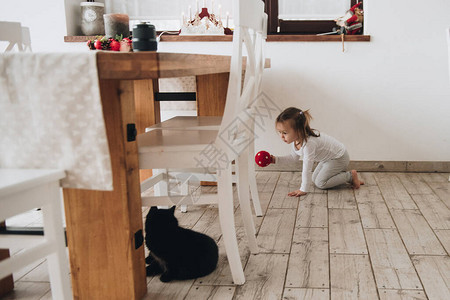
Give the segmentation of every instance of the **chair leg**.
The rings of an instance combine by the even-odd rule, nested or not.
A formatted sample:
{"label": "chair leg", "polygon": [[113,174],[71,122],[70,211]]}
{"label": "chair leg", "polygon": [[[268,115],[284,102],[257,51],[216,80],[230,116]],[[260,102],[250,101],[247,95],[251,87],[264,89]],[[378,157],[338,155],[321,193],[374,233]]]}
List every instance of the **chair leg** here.
{"label": "chair leg", "polygon": [[72,293],[70,283],[70,277],[69,264],[65,247],[64,226],[62,220],[62,209],[60,193],[60,187],[58,183],[49,184],[49,202],[42,207],[44,228],[44,235],[48,240],[53,241],[55,252],[51,254],[47,257],[52,296],[55,299],[72,299]]}
{"label": "chair leg", "polygon": [[222,236],[234,283],[240,285],[245,283],[245,278],[239,252],[238,244],[237,242],[235,225],[234,220],[234,211],[232,187],[231,170],[221,170],[217,177],[218,181],[218,192],[219,196],[218,207],[220,224],[222,232]]}
{"label": "chair leg", "polygon": [[[154,185],[154,195],[157,196],[168,196],[169,192],[169,186],[167,174],[167,170],[163,169],[154,169],[153,168],[152,173],[156,175],[156,174],[165,173],[166,177],[166,180],[163,180],[158,183]],[[160,209],[167,209],[170,207],[168,206],[156,206]]]}
{"label": "chair leg", "polygon": [[[167,196],[168,194],[168,190],[169,188],[168,183],[165,179],[154,185],[154,192],[155,196]],[[153,169],[152,171],[154,175],[162,173],[167,173],[166,170],[160,169]]]}
{"label": "chair leg", "polygon": [[[254,141],[249,145],[248,150],[248,165],[249,183],[251,195],[252,200],[256,216],[259,217],[263,216],[263,214],[260,202],[259,195],[257,187],[256,178],[256,174],[254,164],[254,152],[253,150],[255,146],[254,145]],[[254,129],[254,123],[252,126],[253,126]]]}
{"label": "chair leg", "polygon": [[249,174],[249,182],[252,200],[256,216],[259,217],[263,216],[258,190],[257,188],[256,177],[255,168],[254,170],[253,164],[249,163]]}
{"label": "chair leg", "polygon": [[251,253],[255,254],[259,252],[256,239],[256,232],[252,214],[249,195],[248,182],[249,177],[248,170],[248,158],[247,151],[249,150],[244,150],[242,154],[236,159],[237,172],[238,178],[239,201],[240,205],[241,213],[248,241],[249,248]]}
{"label": "chair leg", "polygon": [[[181,188],[181,192],[183,195],[187,195],[189,191],[189,189],[188,182],[186,182],[182,184]],[[180,205],[180,210],[182,213],[186,213],[187,211],[187,205]]]}

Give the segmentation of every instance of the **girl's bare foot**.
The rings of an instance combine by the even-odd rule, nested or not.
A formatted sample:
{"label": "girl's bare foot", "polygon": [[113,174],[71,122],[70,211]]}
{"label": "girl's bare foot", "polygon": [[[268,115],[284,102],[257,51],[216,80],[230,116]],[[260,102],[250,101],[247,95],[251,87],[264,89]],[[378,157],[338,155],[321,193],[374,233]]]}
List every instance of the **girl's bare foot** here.
{"label": "girl's bare foot", "polygon": [[356,170],[351,170],[352,178],[352,180],[353,188],[357,189],[361,186],[359,185],[364,185],[364,181],[362,181],[358,179],[358,175]]}

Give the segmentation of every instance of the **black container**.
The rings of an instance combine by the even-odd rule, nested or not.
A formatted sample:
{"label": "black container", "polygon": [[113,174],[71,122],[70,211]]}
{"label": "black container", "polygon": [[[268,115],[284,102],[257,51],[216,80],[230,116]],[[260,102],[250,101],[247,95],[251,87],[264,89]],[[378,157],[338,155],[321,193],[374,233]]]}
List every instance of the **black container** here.
{"label": "black container", "polygon": [[133,51],[156,51],[157,49],[156,33],[155,26],[151,24],[147,23],[141,23],[133,26],[132,33],[132,39]]}

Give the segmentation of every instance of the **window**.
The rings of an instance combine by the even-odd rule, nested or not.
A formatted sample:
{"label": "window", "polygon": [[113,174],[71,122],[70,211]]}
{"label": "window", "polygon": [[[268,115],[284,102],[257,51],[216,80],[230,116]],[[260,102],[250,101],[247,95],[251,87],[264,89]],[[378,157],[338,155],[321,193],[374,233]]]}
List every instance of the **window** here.
{"label": "window", "polygon": [[312,0],[265,0],[266,6],[266,12],[269,16],[268,27],[268,34],[314,34],[330,32],[336,25],[335,19],[345,14],[345,12],[358,2],[355,0],[324,0],[320,1]]}
{"label": "window", "polygon": [[[335,19],[345,15],[348,10],[359,1],[354,0],[261,0],[265,2],[266,12],[268,16],[268,41],[303,40],[341,40],[336,36],[314,36],[320,33],[332,32],[336,25]],[[105,0],[97,0],[105,2],[105,13],[127,13],[130,18],[130,30],[135,23],[145,21],[155,25],[157,31],[171,31],[178,32],[181,27],[183,18],[187,20],[203,7],[207,7],[209,12],[219,15],[224,25],[228,24],[228,27],[233,28],[232,9],[232,0]],[[359,35],[354,36],[348,36],[347,40],[362,41],[369,41],[371,37]],[[166,35],[169,41],[176,36]]]}

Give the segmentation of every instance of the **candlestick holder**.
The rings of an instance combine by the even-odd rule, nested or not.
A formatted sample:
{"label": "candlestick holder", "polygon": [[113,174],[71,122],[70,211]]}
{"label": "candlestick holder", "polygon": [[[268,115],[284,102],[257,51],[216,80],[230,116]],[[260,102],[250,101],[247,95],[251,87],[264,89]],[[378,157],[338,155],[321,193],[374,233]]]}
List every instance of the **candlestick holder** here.
{"label": "candlestick holder", "polygon": [[225,31],[220,17],[208,11],[209,8],[203,7],[199,13],[198,10],[194,17],[186,22],[184,19],[184,13],[183,15],[180,33],[180,35],[224,35]]}

